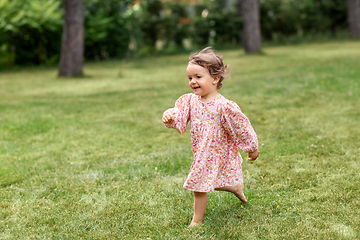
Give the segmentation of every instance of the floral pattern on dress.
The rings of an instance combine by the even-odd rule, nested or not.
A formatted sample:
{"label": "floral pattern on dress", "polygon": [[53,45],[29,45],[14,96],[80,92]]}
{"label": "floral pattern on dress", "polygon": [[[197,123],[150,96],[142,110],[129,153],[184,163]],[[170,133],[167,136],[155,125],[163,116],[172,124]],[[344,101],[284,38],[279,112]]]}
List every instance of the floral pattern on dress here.
{"label": "floral pattern on dress", "polygon": [[256,134],[250,122],[236,103],[228,100],[224,96],[220,95],[210,102],[206,103],[201,102],[200,98],[194,94],[185,94],[176,101],[174,108],[166,110],[164,114],[168,112],[172,113],[174,117],[174,121],[169,124],[164,124],[169,128],[173,128],[178,130],[182,135],[186,130],[187,125],[190,121],[190,130],[192,149],[194,156],[194,160],[191,167],[190,172],[184,184],[184,188],[198,192],[213,192],[215,188],[227,186],[233,186],[243,182],[242,169],[241,165],[243,161],[238,149],[244,152],[252,152],[258,149],[258,142]]}

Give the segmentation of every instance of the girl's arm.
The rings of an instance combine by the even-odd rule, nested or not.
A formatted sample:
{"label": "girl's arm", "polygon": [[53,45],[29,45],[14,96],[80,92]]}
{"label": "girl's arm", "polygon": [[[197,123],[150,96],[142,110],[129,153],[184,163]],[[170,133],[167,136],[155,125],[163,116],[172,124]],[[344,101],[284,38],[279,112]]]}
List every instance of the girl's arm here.
{"label": "girl's arm", "polygon": [[229,101],[223,108],[221,122],[222,120],[222,125],[231,138],[236,144],[240,149],[241,151],[249,153],[249,160],[255,160],[258,155],[258,141],[257,136],[249,120],[241,111],[241,110],[236,103]]}
{"label": "girl's arm", "polygon": [[163,121],[166,126],[166,127],[171,128],[177,129],[179,133],[183,134],[186,130],[187,124],[189,122],[190,118],[190,106],[191,94],[187,94],[182,96],[176,101],[174,108],[169,109],[164,112],[163,117]]}

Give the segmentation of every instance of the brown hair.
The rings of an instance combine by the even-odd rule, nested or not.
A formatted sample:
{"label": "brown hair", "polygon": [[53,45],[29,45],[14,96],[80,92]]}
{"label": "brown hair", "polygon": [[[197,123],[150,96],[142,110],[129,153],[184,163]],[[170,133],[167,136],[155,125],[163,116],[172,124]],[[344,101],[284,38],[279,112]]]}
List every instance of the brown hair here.
{"label": "brown hair", "polygon": [[196,64],[207,69],[212,77],[215,77],[220,76],[220,78],[217,87],[219,90],[222,86],[222,82],[227,76],[227,71],[229,67],[228,65],[224,65],[222,58],[218,53],[216,53],[212,47],[207,47],[202,50],[198,52],[194,53],[190,55],[188,64]]}

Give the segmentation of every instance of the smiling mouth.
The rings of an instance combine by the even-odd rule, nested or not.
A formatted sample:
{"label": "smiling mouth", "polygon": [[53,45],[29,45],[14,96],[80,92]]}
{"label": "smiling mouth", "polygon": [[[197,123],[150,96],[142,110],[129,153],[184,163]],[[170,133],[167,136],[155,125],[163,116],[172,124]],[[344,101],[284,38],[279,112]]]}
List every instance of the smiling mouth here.
{"label": "smiling mouth", "polygon": [[201,87],[199,86],[195,86],[197,87],[193,87],[193,89],[199,89]]}

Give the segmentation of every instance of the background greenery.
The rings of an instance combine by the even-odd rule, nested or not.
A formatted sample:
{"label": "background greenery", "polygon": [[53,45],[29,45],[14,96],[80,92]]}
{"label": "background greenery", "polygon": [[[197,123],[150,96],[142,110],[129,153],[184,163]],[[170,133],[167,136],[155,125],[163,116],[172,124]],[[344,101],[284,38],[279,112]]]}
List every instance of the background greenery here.
{"label": "background greenery", "polygon": [[2,72],[0,79],[0,239],[7,239],[241,239],[360,239],[359,160],[360,109],[359,69],[360,42],[332,43],[266,48],[262,56],[247,56],[241,51],[224,51],[225,63],[232,65],[231,78],[225,81],[221,93],[226,97],[237,102],[251,121],[259,137],[261,155],[255,163],[244,162],[245,193],[250,203],[242,204],[231,194],[222,192],[210,193],[203,227],[187,229],[192,216],[192,193],[182,188],[192,161],[189,132],[183,135],[165,128],[161,121],[163,111],[172,106],[178,97],[189,91],[185,71],[188,55],[151,57],[134,60],[91,63],[85,64],[86,77],[74,79],[58,79],[56,68],[34,67]]}
{"label": "background greenery", "polygon": [[347,27],[347,9],[346,2],[341,0],[313,0],[295,1],[273,0],[262,0],[260,9],[261,14],[261,27],[262,33],[265,39],[281,43],[291,42],[295,40],[310,38],[315,35],[322,35],[330,38],[342,33]]}
{"label": "background greenery", "polygon": [[[158,52],[169,53],[182,52],[197,48],[203,47],[209,44],[218,47],[238,46],[241,42],[242,19],[238,16],[236,1],[218,0],[204,0],[201,4],[193,5],[173,1],[164,3],[159,0],[142,0],[141,4],[135,5],[132,0],[84,0],[85,26],[85,56],[87,60],[95,60],[113,58],[121,58],[131,55],[151,55]],[[58,63],[59,59],[62,32],[63,16],[62,2],[58,0],[0,0],[0,67],[4,68],[13,65],[45,64],[49,65]],[[341,38],[348,38],[346,1],[340,0],[260,0],[261,29],[264,41],[275,43],[295,43],[313,40],[325,40]]]}

